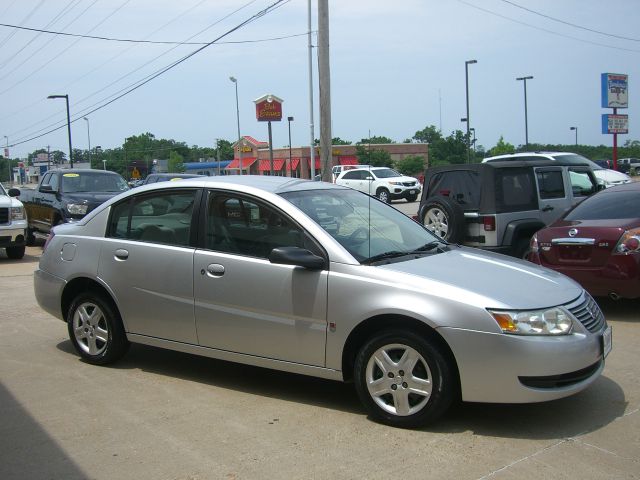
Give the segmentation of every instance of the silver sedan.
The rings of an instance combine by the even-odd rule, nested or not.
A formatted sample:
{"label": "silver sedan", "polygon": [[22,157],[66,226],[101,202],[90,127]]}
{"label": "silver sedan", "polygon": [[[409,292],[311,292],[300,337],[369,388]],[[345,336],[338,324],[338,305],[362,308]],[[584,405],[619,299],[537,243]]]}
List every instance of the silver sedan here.
{"label": "silver sedan", "polygon": [[67,323],[71,341],[83,360],[100,366],[122,358],[131,342],[216,358],[353,383],[371,417],[394,426],[417,427],[438,419],[456,398],[478,402],[534,402],[557,399],[583,390],[599,376],[611,346],[611,331],[596,303],[578,284],[560,274],[511,258],[445,243],[405,215],[370,196],[332,184],[277,177],[240,176],[190,179],[141,187],[117,196],[75,224],[57,226],[48,240],[35,275],[35,292],[40,307]]}

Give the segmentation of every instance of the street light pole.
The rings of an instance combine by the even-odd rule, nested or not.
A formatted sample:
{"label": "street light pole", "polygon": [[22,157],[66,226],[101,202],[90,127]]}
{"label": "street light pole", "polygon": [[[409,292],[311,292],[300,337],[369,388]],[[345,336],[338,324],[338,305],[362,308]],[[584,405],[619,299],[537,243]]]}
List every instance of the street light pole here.
{"label": "street light pole", "polygon": [[64,98],[66,102],[67,123],[68,131],[69,155],[70,164],[70,168],[73,168],[73,159],[71,133],[70,124],[70,120],[69,99],[68,94],[63,95],[50,95],[46,98],[51,99]]}
{"label": "street light pole", "polygon": [[478,60],[471,60],[465,61],[465,75],[466,97],[466,136],[467,158],[467,163],[470,163],[470,124],[469,101],[469,92],[468,69],[469,64],[476,64]]}
{"label": "street light pole", "polygon": [[471,127],[470,128],[471,133],[472,131],[473,137],[472,143],[474,152],[474,156],[475,158],[476,148],[476,137],[475,128]]}
{"label": "street light pole", "polygon": [[577,147],[578,143],[578,127],[573,126],[569,128],[571,129],[569,130],[575,130],[575,144]]}
{"label": "street light pole", "polygon": [[239,175],[242,175],[242,162],[241,147],[240,143],[241,139],[240,128],[239,112],[238,89],[237,80],[233,75],[228,78],[234,83],[235,87],[236,106],[237,114],[237,125],[238,145],[238,149],[239,155],[238,153],[239,165]]}
{"label": "street light pole", "polygon": [[527,101],[527,80],[533,79],[533,76],[522,77],[516,78],[517,81],[523,81],[524,87],[524,101],[525,121],[525,145],[528,146],[528,124]]}
{"label": "street light pole", "polygon": [[10,186],[13,186],[13,178],[12,173],[11,160],[8,153],[8,136],[4,135],[4,138],[6,142],[5,150],[5,154],[7,158],[9,169],[9,176]]}
{"label": "street light pole", "polygon": [[87,117],[83,117],[83,119],[87,122],[87,126],[88,146],[88,156],[90,167],[91,165],[91,152],[90,133],[90,127],[89,120]]}
{"label": "street light pole", "polygon": [[287,169],[289,172],[289,176],[291,176],[291,167],[292,155],[291,134],[291,123],[294,119],[294,117],[292,116],[288,116],[290,117],[287,117],[288,122],[288,126],[289,146],[289,164]]}

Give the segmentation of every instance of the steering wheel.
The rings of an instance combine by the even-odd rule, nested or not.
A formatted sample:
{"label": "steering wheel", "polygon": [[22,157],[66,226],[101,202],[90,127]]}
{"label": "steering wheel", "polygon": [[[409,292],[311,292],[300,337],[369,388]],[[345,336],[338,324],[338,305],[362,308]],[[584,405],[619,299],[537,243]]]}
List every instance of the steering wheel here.
{"label": "steering wheel", "polygon": [[369,240],[369,229],[364,227],[359,227],[350,234],[348,241],[349,243],[358,244],[362,243]]}

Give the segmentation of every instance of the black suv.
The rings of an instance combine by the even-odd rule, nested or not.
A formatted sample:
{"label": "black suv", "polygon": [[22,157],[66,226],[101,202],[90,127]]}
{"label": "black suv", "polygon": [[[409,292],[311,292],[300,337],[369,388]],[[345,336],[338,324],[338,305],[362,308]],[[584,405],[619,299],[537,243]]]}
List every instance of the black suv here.
{"label": "black suv", "polygon": [[426,170],[418,218],[426,227],[447,241],[490,250],[523,258],[528,251],[529,241],[533,233],[557,219],[568,209],[599,189],[597,181],[589,165],[575,161],[567,162],[561,160],[531,159],[527,160],[509,160],[478,164],[452,165],[433,167]]}

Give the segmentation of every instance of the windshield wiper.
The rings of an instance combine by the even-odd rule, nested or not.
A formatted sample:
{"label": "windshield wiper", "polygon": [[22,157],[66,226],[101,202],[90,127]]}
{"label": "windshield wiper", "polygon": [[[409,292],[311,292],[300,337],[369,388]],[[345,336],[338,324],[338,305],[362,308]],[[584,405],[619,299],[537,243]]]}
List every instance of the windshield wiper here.
{"label": "windshield wiper", "polygon": [[433,241],[428,243],[427,243],[420,247],[419,247],[412,251],[407,253],[424,253],[432,250],[443,245],[443,242],[437,241]]}
{"label": "windshield wiper", "polygon": [[366,259],[361,263],[366,264],[370,264],[379,261],[387,259],[396,258],[402,256],[409,255],[413,252],[407,252],[399,251],[393,250],[395,251],[389,251],[378,254]]}

